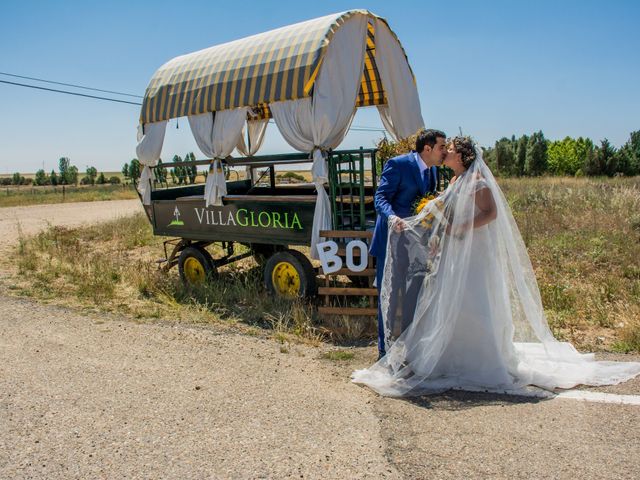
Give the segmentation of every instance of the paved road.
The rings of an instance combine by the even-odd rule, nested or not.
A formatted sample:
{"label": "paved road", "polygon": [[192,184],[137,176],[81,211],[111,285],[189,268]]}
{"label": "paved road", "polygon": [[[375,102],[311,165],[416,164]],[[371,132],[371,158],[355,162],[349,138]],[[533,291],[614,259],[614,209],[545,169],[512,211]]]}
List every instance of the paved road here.
{"label": "paved road", "polygon": [[[11,297],[0,291],[0,478],[512,478],[636,478],[640,467],[640,406],[608,404],[561,399],[547,401],[482,394],[453,393],[407,401],[382,398],[349,382],[349,372],[373,362],[373,348],[356,349],[353,362],[332,362],[321,358],[321,353],[332,346],[294,346],[286,352],[273,340],[243,334],[222,325],[190,326],[84,313]],[[96,202],[87,208],[86,204],[67,204],[58,218],[58,206],[49,210],[51,224],[65,224],[64,217],[80,223],[94,220],[97,210],[103,219],[117,202]],[[623,385],[592,390],[631,395],[640,394],[639,378]],[[122,208],[136,211],[137,203]],[[614,355],[610,358],[639,359]]]}

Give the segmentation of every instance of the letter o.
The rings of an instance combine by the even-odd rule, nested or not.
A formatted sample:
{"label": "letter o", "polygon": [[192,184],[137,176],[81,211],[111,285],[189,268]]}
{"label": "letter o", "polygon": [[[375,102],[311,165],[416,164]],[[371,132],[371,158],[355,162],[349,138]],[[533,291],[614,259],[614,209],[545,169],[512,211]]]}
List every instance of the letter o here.
{"label": "letter o", "polygon": [[[348,242],[346,246],[346,262],[348,269],[354,272],[361,272],[365,270],[367,266],[368,262],[368,249],[367,245],[364,241],[360,240],[353,240]],[[357,247],[360,251],[360,260],[358,265],[355,265],[354,260],[354,256],[353,252]]]}

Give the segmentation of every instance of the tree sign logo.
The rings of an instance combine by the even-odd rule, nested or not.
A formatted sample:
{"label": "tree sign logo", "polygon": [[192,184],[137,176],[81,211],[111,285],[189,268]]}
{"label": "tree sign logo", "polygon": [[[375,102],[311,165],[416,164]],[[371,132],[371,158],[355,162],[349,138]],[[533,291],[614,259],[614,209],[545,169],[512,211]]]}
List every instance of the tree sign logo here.
{"label": "tree sign logo", "polygon": [[169,225],[170,226],[180,226],[184,225],[184,222],[180,220],[179,219],[179,218],[181,214],[177,206],[176,206],[173,214],[175,218],[174,219]]}

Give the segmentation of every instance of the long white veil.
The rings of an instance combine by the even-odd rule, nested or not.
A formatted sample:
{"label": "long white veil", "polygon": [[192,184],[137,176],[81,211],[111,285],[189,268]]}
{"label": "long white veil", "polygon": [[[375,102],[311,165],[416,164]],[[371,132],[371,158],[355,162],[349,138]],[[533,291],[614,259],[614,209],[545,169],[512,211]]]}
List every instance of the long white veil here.
{"label": "long white veil", "polygon": [[[549,329],[533,269],[527,251],[508,204],[494,177],[482,158],[481,150],[476,146],[476,159],[466,171],[438,197],[427,204],[417,216],[405,219],[408,227],[399,233],[390,227],[386,260],[380,299],[385,329],[386,356],[369,368],[353,372],[353,382],[367,385],[383,395],[399,396],[438,392],[452,388],[522,393],[529,384],[548,390],[572,387],[579,384],[598,385],[619,383],[640,374],[640,362],[596,362],[592,354],[581,354],[570,344],[557,341]],[[485,358],[473,358],[476,342],[494,343],[493,349],[505,366],[506,375],[494,381],[488,365],[484,374],[469,377],[464,370],[457,372],[450,364],[471,365],[483,365]],[[496,218],[486,225],[473,228],[478,209],[476,205],[477,192],[488,189],[496,206]],[[447,354],[465,334],[467,343],[457,357]],[[483,333],[473,338],[474,331]],[[482,335],[491,329],[491,335]]]}

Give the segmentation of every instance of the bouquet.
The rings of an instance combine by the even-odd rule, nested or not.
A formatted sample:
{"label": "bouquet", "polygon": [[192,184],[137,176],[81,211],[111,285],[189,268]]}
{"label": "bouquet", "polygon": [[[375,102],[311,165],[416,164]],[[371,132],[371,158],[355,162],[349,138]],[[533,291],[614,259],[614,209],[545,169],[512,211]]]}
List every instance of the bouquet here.
{"label": "bouquet", "polygon": [[[444,236],[447,222],[443,215],[444,211],[444,202],[435,195],[430,193],[416,201],[414,208],[414,213],[419,219],[419,224],[424,230],[423,238],[426,240],[426,252],[425,265],[427,274],[436,273],[440,260],[442,240]],[[436,217],[439,217],[439,221],[435,223]],[[423,211],[427,208],[426,212]]]}

